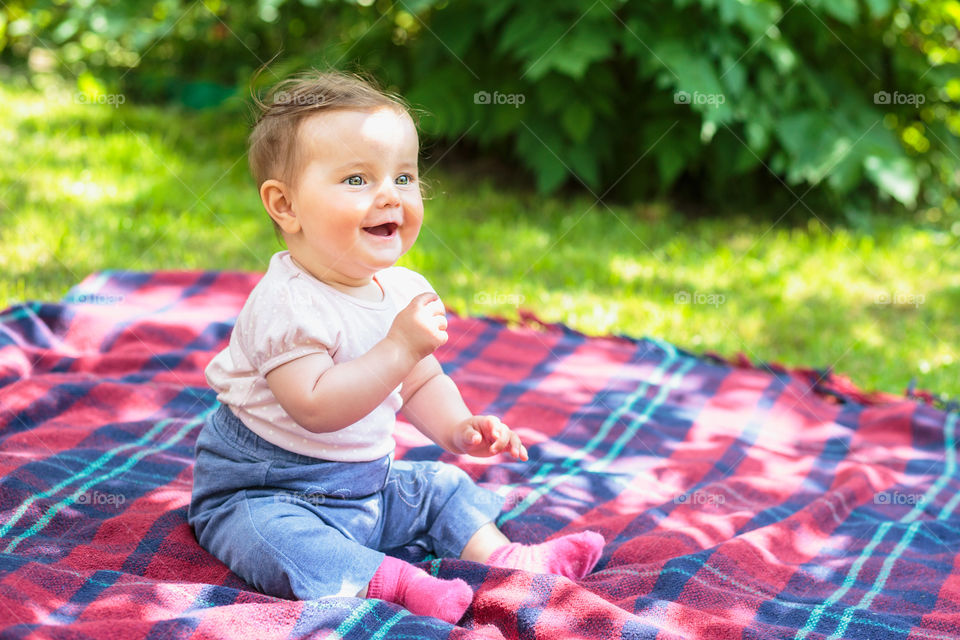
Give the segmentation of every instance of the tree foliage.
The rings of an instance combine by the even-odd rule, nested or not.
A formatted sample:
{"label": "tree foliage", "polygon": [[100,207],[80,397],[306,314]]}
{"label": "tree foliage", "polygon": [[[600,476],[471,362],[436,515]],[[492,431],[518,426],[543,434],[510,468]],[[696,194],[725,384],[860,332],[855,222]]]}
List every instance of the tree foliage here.
{"label": "tree foliage", "polygon": [[77,2],[8,3],[0,27],[0,45],[8,61],[24,60],[39,49],[51,50],[64,70],[142,100],[179,98],[193,103],[215,102],[231,87],[245,91],[255,69],[281,52],[260,82],[312,64],[365,69],[427,112],[420,125],[428,136],[504,157],[527,169],[543,193],[577,182],[597,195],[645,196],[681,190],[707,198],[762,200],[772,184],[798,198],[813,190],[834,204],[889,199],[909,208],[932,206],[954,209],[960,162],[960,2],[953,0],[666,0],[639,3],[622,0],[358,0],[261,0],[249,3],[179,0],[125,3],[85,0]]}

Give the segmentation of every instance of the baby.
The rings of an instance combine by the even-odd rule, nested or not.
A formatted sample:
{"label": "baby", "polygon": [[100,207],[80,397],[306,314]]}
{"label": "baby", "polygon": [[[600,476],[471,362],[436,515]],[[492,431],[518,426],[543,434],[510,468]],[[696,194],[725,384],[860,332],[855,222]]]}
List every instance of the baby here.
{"label": "baby", "polygon": [[578,579],[593,570],[605,540],[589,530],[534,545],[511,543],[494,524],[504,499],[476,485],[461,469],[444,463],[393,460],[395,415],[400,408],[413,425],[448,452],[476,456],[506,454],[525,462],[529,455],[515,432],[494,416],[473,416],[432,352],[447,340],[444,306],[423,276],[394,264],[415,242],[422,224],[423,206],[418,178],[418,134],[404,102],[351,75],[315,72],[277,84],[266,101],[249,140],[249,161],[263,204],[288,248],[272,256],[267,271],[242,308],[227,347],[210,362],[205,374],[220,403],[199,434],[189,519],[201,545],[254,587],[273,596],[302,599],[339,595],[379,598],[455,624],[469,606],[473,593],[465,581],[436,579],[403,559],[422,559],[427,553]]}

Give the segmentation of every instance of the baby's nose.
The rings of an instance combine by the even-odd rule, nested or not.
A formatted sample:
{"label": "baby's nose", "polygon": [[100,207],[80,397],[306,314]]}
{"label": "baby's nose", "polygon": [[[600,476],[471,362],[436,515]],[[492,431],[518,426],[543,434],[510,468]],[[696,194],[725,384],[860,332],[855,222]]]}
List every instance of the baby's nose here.
{"label": "baby's nose", "polygon": [[379,189],[378,194],[379,206],[393,206],[399,204],[400,199],[399,195],[399,191],[396,186],[392,181],[384,181]]}

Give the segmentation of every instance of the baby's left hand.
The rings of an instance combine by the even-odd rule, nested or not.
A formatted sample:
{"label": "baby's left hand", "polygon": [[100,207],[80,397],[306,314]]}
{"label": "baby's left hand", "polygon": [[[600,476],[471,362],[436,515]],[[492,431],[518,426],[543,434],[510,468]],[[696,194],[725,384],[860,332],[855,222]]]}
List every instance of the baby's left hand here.
{"label": "baby's left hand", "polygon": [[472,416],[458,425],[456,435],[457,444],[463,453],[480,457],[492,456],[502,452],[508,453],[521,461],[528,461],[528,455],[517,434],[504,424],[496,416]]}

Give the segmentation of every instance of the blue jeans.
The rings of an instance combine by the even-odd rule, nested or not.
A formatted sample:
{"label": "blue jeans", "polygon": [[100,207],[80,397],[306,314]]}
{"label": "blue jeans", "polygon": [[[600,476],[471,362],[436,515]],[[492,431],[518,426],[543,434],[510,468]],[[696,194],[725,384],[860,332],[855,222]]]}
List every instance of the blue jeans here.
{"label": "blue jeans", "polygon": [[188,518],[200,545],[255,588],[270,595],[295,599],[310,599],[333,595],[353,596],[366,587],[386,553],[410,561],[422,560],[429,552],[441,557],[458,557],[472,534],[499,514],[504,498],[478,486],[461,469],[441,462],[394,461],[392,454],[369,462],[335,462],[297,454],[271,444],[248,429],[226,406],[221,405],[206,421],[197,440],[193,492]]}

